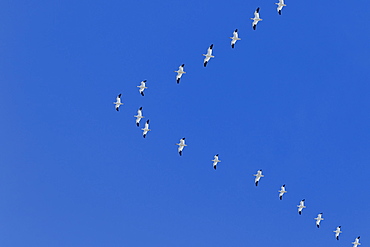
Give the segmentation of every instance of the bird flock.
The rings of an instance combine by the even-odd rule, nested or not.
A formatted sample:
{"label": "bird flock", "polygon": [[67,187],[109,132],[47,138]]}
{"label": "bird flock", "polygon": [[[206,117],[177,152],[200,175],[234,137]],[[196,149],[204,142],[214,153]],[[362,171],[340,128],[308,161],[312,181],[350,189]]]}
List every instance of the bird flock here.
{"label": "bird flock", "polygon": [[[207,54],[201,54],[204,56],[203,65],[206,68],[211,58],[216,58],[212,55],[213,51],[213,43],[207,48]],[[254,13],[254,17],[249,19],[253,20],[252,25],[252,29],[256,31],[258,22],[264,20],[260,18],[260,8],[258,7]],[[173,72],[177,72],[176,79],[177,84],[179,84],[182,77],[185,73],[184,68],[185,64],[181,64],[178,68],[179,69]],[[185,144],[185,138],[181,138],[176,145],[178,146],[177,150],[180,156],[182,156],[184,148],[188,145]],[[233,37],[230,37],[231,41],[231,48],[234,48],[237,41],[242,40],[239,38],[238,29],[233,30]],[[258,186],[260,181],[264,176],[262,173],[262,169],[259,169],[255,175],[253,173],[255,186]],[[142,117],[144,118],[142,111],[144,110],[141,106],[137,111],[137,115],[133,115],[136,119],[136,124],[139,128]],[[147,80],[143,80],[138,87],[139,89],[139,93],[144,97],[144,90],[148,88],[146,85]],[[150,130],[149,127],[149,119],[148,119],[141,130],[144,132],[142,134],[145,139]],[[278,5],[277,6],[277,11],[280,16],[285,5],[284,0],[279,0],[279,2],[274,4]],[[121,93],[116,98],[116,102],[112,102],[115,106],[116,111],[119,111],[119,107],[124,104],[121,101]],[[219,154],[215,154],[212,161],[214,170],[216,170],[218,165],[221,161],[219,158]],[[301,215],[304,208],[306,208],[305,203],[305,199],[302,199],[297,206],[298,210],[298,214]],[[279,191],[279,199],[282,200],[284,195],[288,192],[285,187],[287,186],[284,183],[281,187]],[[324,220],[323,213],[319,213],[315,219],[317,228],[320,228],[320,223]],[[339,236],[342,232],[341,230],[341,226],[337,226],[333,232],[335,233],[335,238],[339,241]],[[360,240],[360,235],[352,243],[354,247],[361,245]]]}

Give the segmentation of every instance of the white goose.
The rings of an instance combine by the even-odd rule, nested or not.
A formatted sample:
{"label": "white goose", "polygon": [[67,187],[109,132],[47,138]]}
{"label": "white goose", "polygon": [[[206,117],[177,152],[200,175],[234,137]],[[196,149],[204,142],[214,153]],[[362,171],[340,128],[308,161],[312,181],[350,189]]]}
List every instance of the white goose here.
{"label": "white goose", "polygon": [[179,84],[180,80],[182,76],[182,75],[186,73],[184,70],[184,65],[183,63],[180,67],[179,65],[179,70],[177,71],[173,71],[177,73],[176,78],[177,83]]}
{"label": "white goose", "polygon": [[146,127],[142,128],[143,132],[143,137],[145,138],[147,133],[149,132],[147,131],[151,131],[149,128],[149,120],[147,120],[145,124],[145,126]]}
{"label": "white goose", "polygon": [[140,86],[137,86],[139,89],[140,94],[143,96],[144,96],[144,90],[147,89],[146,84],[146,80],[144,80],[142,81]]}
{"label": "white goose", "polygon": [[332,231],[335,233],[335,237],[338,241],[339,240],[339,236],[341,232],[342,234],[341,227],[342,226],[338,226],[335,231]]}
{"label": "white goose", "polygon": [[116,102],[113,102],[114,105],[115,103],[115,108],[118,112],[119,110],[120,105],[123,105],[123,103],[121,103],[121,97],[120,99],[121,95],[120,93],[116,98]]}
{"label": "white goose", "polygon": [[231,42],[231,46],[233,49],[237,40],[241,40],[238,36],[238,29],[234,29],[236,30],[233,32],[233,37],[231,37],[229,38],[233,40]]}
{"label": "white goose", "polygon": [[182,152],[185,146],[187,146],[185,143],[185,138],[181,138],[183,139],[180,139],[180,143],[176,143],[176,145],[180,146],[178,148],[178,152],[181,157],[182,153]]}
{"label": "white goose", "polygon": [[136,118],[136,125],[139,127],[140,120],[145,117],[143,116],[142,115],[142,107],[140,107],[137,112],[137,115],[133,116]]}
{"label": "white goose", "polygon": [[317,217],[318,218],[314,218],[316,221],[316,225],[319,229],[320,225],[320,222],[325,219],[323,218],[322,217],[323,213],[319,213]]}
{"label": "white goose", "polygon": [[207,51],[207,54],[203,54],[204,57],[205,55],[204,62],[204,66],[205,68],[207,64],[210,59],[210,58],[214,58],[214,56],[212,54],[213,44],[211,44]]}
{"label": "white goose", "polygon": [[284,0],[279,0],[279,3],[275,3],[277,6],[278,4],[277,10],[279,15],[281,15],[281,11],[284,6],[286,6],[286,4],[284,4]]}
{"label": "white goose", "polygon": [[361,245],[361,243],[359,243],[360,236],[358,236],[355,240],[355,242],[352,242],[353,246],[354,247],[358,247],[356,246]]}
{"label": "white goose", "polygon": [[219,160],[218,155],[220,154],[216,154],[214,157],[213,161],[212,159],[213,163],[213,166],[216,171],[216,167],[219,162],[221,162],[221,160]]}
{"label": "white goose", "polygon": [[264,177],[264,175],[262,175],[262,170],[258,170],[257,173],[257,174],[252,175],[256,177],[255,180],[255,185],[258,186],[259,181],[261,177]]}
{"label": "white goose", "polygon": [[259,7],[255,10],[254,14],[254,18],[249,18],[252,20],[253,20],[252,26],[254,31],[255,29],[256,31],[256,27],[258,22],[263,20],[264,19],[260,19],[259,14],[260,7],[259,9]]}
{"label": "white goose", "polygon": [[306,208],[305,204],[304,206],[305,200],[306,199],[304,199],[300,201],[300,205],[297,205],[298,209],[299,216],[300,214],[301,216],[303,208]]}
{"label": "white goose", "polygon": [[285,189],[285,183],[282,187],[281,185],[281,190],[277,191],[279,192],[279,197],[281,201],[285,192],[286,194],[287,192]]}

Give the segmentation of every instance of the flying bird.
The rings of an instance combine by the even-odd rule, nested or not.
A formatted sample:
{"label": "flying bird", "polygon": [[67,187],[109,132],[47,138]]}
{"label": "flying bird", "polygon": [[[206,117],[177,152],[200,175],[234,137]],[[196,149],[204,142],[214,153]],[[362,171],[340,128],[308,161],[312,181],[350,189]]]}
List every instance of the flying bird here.
{"label": "flying bird", "polygon": [[282,187],[281,185],[281,190],[277,191],[279,192],[279,197],[281,201],[285,192],[286,194],[287,192],[285,189],[285,183]]}
{"label": "flying bird", "polygon": [[286,6],[286,4],[284,4],[284,0],[279,0],[279,3],[275,3],[277,6],[278,4],[277,10],[279,15],[281,15],[281,11],[284,6]]}
{"label": "flying bird", "polygon": [[143,96],[144,96],[144,90],[147,89],[146,84],[146,80],[144,80],[142,81],[140,86],[137,86],[139,89],[140,94]]}
{"label": "flying bird", "polygon": [[263,20],[264,19],[260,19],[259,14],[260,7],[259,9],[259,7],[255,10],[254,14],[254,18],[249,18],[252,20],[253,20],[252,26],[254,31],[255,29],[256,31],[256,27],[258,22]]}
{"label": "flying bird", "polygon": [[233,37],[231,37],[229,38],[233,40],[231,42],[231,46],[233,49],[237,40],[241,40],[238,36],[238,29],[234,29],[236,30],[233,32]]}
{"label": "flying bird", "polygon": [[299,216],[300,214],[301,216],[303,208],[307,208],[306,207],[305,205],[304,207],[305,199],[304,199],[300,201],[300,205],[297,205],[298,209]]}
{"label": "flying bird", "polygon": [[140,107],[137,112],[137,115],[133,116],[136,117],[136,125],[139,127],[140,120],[145,117],[143,116],[142,115],[142,107]]}
{"label": "flying bird", "polygon": [[121,95],[122,94],[119,94],[116,99],[116,100],[117,101],[112,103],[115,104],[115,108],[118,112],[119,110],[120,105],[123,105],[123,103],[121,103],[121,97],[120,99]]}
{"label": "flying bird", "polygon": [[145,124],[145,126],[146,127],[142,128],[143,132],[143,137],[145,138],[147,133],[149,132],[147,131],[151,131],[149,128],[149,120],[147,120]]}
{"label": "flying bird", "polygon": [[210,58],[214,58],[214,56],[212,54],[213,44],[211,44],[207,51],[207,54],[203,54],[204,57],[205,55],[204,62],[204,66],[205,68],[207,64],[210,59]]}
{"label": "flying bird", "polygon": [[252,175],[256,177],[255,180],[255,185],[258,186],[259,181],[261,177],[264,177],[264,175],[262,175],[262,170],[258,170],[257,173],[257,174]]}
{"label": "flying bird", "polygon": [[358,247],[356,246],[361,245],[361,243],[359,243],[360,236],[358,236],[355,240],[355,242],[352,242],[353,246],[354,247]]}
{"label": "flying bird", "polygon": [[173,71],[177,73],[176,78],[177,83],[179,84],[180,80],[182,76],[182,75],[186,73],[184,70],[184,65],[183,63],[180,67],[179,65],[179,70],[177,71]]}
{"label": "flying bird", "polygon": [[176,143],[176,145],[180,146],[178,148],[178,152],[181,157],[182,153],[182,152],[185,146],[187,146],[185,143],[185,138],[181,138],[183,139],[180,139],[180,143]]}
{"label": "flying bird", "polygon": [[213,166],[216,171],[216,169],[217,163],[222,161],[220,159],[219,161],[218,155],[217,153],[214,157],[213,161],[212,159],[213,163]]}
{"label": "flying bird", "polygon": [[316,221],[316,225],[319,229],[320,225],[320,222],[325,219],[323,218],[322,217],[323,213],[319,213],[317,217],[318,218],[314,218]]}
{"label": "flying bird", "polygon": [[342,226],[338,226],[335,231],[332,231],[335,233],[335,237],[338,241],[339,240],[339,236],[341,232],[342,234],[341,227]]}

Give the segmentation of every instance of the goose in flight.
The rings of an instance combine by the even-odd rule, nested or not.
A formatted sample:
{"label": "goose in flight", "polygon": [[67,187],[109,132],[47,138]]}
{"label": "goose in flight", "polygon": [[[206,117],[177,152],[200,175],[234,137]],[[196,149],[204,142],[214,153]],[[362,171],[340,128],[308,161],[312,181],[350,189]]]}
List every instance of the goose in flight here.
{"label": "goose in flight", "polygon": [[149,132],[147,131],[151,131],[149,128],[149,120],[147,120],[145,124],[145,126],[146,127],[142,128],[143,132],[143,137],[145,138],[147,133]]}
{"label": "goose in flight", "polygon": [[355,240],[355,242],[352,242],[353,246],[354,247],[358,247],[356,246],[361,245],[361,243],[359,243],[360,236],[358,236]]}
{"label": "goose in flight", "polygon": [[136,118],[136,125],[139,127],[140,120],[145,117],[143,116],[142,115],[142,107],[140,107],[137,112],[137,115],[133,116]]}
{"label": "goose in flight", "polygon": [[257,174],[252,175],[256,177],[255,180],[255,185],[258,186],[259,181],[261,177],[264,177],[264,175],[262,175],[262,170],[258,170],[257,173]]}
{"label": "goose in flight", "polygon": [[281,190],[277,191],[279,192],[279,197],[281,201],[285,192],[286,194],[287,192],[285,189],[285,183],[282,187],[281,185]]}
{"label": "goose in flight", "polygon": [[140,86],[137,86],[139,89],[140,94],[143,96],[144,96],[144,90],[147,89],[146,84],[146,80],[144,80],[142,81]]}
{"label": "goose in flight", "polygon": [[342,234],[341,227],[342,226],[338,226],[335,231],[332,231],[335,233],[335,237],[338,241],[339,240],[339,236],[341,232]]}
{"label": "goose in flight", "polygon": [[182,153],[182,152],[185,146],[187,146],[185,143],[185,138],[181,138],[183,139],[180,139],[180,143],[176,143],[176,145],[180,146],[178,148],[178,152],[181,157]]}
{"label": "goose in flight", "polygon": [[217,153],[214,157],[213,161],[212,159],[213,163],[213,166],[216,171],[216,169],[217,163],[222,161],[220,159],[219,161],[218,155]]}
{"label": "goose in flight", "polygon": [[211,44],[207,51],[207,54],[203,54],[204,57],[205,55],[204,62],[204,66],[205,68],[207,64],[210,59],[210,58],[214,58],[214,56],[212,54],[213,44]]}
{"label": "goose in flight", "polygon": [[318,218],[314,218],[316,221],[316,225],[319,229],[320,225],[321,220],[324,220],[324,218],[322,218],[323,213],[319,213],[317,217]]}
{"label": "goose in flight", "polygon": [[277,6],[278,4],[277,10],[279,15],[281,15],[281,11],[284,6],[286,6],[286,4],[284,4],[284,0],[279,0],[279,3],[275,3]]}
{"label": "goose in flight", "polygon": [[231,42],[231,46],[233,49],[237,40],[241,40],[238,36],[238,29],[234,29],[236,30],[233,32],[233,37],[231,37],[229,38],[233,40]]}
{"label": "goose in flight", "polygon": [[179,65],[179,70],[177,71],[173,71],[177,73],[176,78],[177,83],[179,84],[180,80],[182,76],[182,75],[186,73],[184,70],[184,65],[183,63],[180,67]]}
{"label": "goose in flight", "polygon": [[121,95],[122,94],[119,94],[116,99],[116,100],[117,101],[112,103],[116,105],[115,106],[116,111],[120,111],[119,110],[120,105],[123,105],[123,103],[121,103],[121,97],[120,99]]}
{"label": "goose in flight", "polygon": [[256,27],[258,22],[263,20],[264,19],[260,19],[259,14],[260,7],[259,9],[259,7],[255,10],[254,14],[254,18],[249,18],[252,20],[253,20],[252,26],[254,31],[255,29],[256,31]]}
{"label": "goose in flight", "polygon": [[300,201],[300,205],[297,205],[298,209],[299,216],[300,214],[301,216],[303,208],[307,208],[306,207],[305,205],[304,207],[305,199],[304,199]]}

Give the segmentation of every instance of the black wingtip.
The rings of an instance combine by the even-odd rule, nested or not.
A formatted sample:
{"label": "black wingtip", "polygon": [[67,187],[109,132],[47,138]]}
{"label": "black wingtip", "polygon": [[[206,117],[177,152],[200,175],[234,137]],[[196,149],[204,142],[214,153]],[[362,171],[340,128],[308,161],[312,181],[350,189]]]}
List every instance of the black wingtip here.
{"label": "black wingtip", "polygon": [[136,123],[137,127],[139,127],[139,123]]}
{"label": "black wingtip", "polygon": [[339,236],[337,236],[336,239],[339,240]]}
{"label": "black wingtip", "polygon": [[143,82],[146,82],[148,80],[143,80]]}
{"label": "black wingtip", "polygon": [[117,106],[116,111],[119,111],[119,108]]}
{"label": "black wingtip", "polygon": [[281,15],[281,10],[278,11],[279,15]]}
{"label": "black wingtip", "polygon": [[213,44],[211,44],[210,47],[210,49],[213,49]]}
{"label": "black wingtip", "polygon": [[145,139],[146,135],[146,134],[144,134],[143,136]]}
{"label": "black wingtip", "polygon": [[259,13],[260,8],[259,6],[256,10],[257,13]]}
{"label": "black wingtip", "polygon": [[184,67],[185,64],[180,65],[183,67]]}
{"label": "black wingtip", "polygon": [[177,84],[179,84],[180,80],[180,79],[181,78],[177,79]]}
{"label": "black wingtip", "polygon": [[253,25],[253,30],[256,30],[256,25]]}
{"label": "black wingtip", "polygon": [[141,92],[141,95],[144,96],[144,94],[145,93]]}
{"label": "black wingtip", "polygon": [[258,181],[254,184],[257,186],[258,186]]}
{"label": "black wingtip", "polygon": [[182,140],[185,140],[185,138],[182,138]]}
{"label": "black wingtip", "polygon": [[235,29],[235,32],[238,32],[238,29]]}
{"label": "black wingtip", "polygon": [[206,67],[207,66],[207,62],[204,62],[204,67]]}
{"label": "black wingtip", "polygon": [[121,94],[119,94],[118,96],[120,99],[121,95]]}
{"label": "black wingtip", "polygon": [[234,44],[232,44],[231,47],[234,48]]}
{"label": "black wingtip", "polygon": [[142,110],[142,107],[141,107],[138,109]]}
{"label": "black wingtip", "polygon": [[182,156],[182,151],[179,151],[179,155]]}
{"label": "black wingtip", "polygon": [[301,215],[301,211],[299,211],[299,215]]}
{"label": "black wingtip", "polygon": [[280,200],[282,200],[282,196],[280,196]]}
{"label": "black wingtip", "polygon": [[317,229],[318,228],[321,226],[317,225]]}
{"label": "black wingtip", "polygon": [[146,123],[149,124],[149,118]]}
{"label": "black wingtip", "polygon": [[215,171],[216,170],[216,166],[214,166]]}

